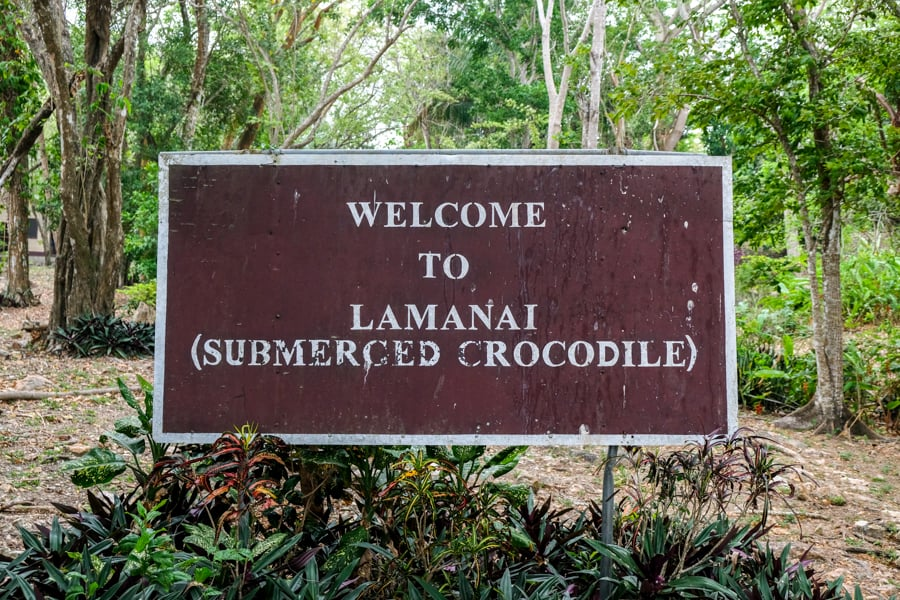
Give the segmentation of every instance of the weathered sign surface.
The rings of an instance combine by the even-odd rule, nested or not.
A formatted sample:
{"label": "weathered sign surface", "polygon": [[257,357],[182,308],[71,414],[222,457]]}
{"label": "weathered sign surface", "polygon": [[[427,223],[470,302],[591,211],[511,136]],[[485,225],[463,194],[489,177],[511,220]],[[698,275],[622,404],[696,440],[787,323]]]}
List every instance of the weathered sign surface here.
{"label": "weathered sign surface", "polygon": [[607,155],[578,152],[550,153],[300,152],[279,154],[175,153],[161,156],[155,435],[163,441],[204,442],[247,422],[294,443],[389,444],[462,443],[591,444],[672,444],[736,427],[730,160],[692,155]]}

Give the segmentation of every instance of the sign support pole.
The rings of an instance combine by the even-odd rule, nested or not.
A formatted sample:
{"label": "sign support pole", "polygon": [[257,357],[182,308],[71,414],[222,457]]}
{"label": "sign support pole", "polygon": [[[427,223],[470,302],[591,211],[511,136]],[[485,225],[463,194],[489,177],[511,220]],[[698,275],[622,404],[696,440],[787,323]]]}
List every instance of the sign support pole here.
{"label": "sign support pole", "polygon": [[[613,543],[613,534],[615,518],[615,504],[614,500],[615,488],[613,468],[614,469],[618,450],[618,446],[612,445],[607,448],[607,459],[604,467],[601,534],[601,540],[604,545],[609,545]],[[610,580],[612,568],[611,559],[607,556],[601,557],[600,572],[601,581],[599,585],[599,597],[604,600],[609,597],[612,582]]]}

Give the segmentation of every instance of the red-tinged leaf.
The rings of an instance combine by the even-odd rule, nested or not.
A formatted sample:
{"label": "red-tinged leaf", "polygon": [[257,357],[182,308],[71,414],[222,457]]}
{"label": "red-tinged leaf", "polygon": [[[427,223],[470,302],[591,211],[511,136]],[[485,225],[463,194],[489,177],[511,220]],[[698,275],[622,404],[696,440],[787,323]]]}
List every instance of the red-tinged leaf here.
{"label": "red-tinged leaf", "polygon": [[209,476],[233,471],[241,467],[241,463],[232,461],[227,463],[213,465],[206,469],[205,474]]}
{"label": "red-tinged leaf", "polygon": [[200,501],[200,505],[204,505],[207,504],[216,498],[223,495],[227,494],[233,488],[230,486],[223,486],[211,491]]}
{"label": "red-tinged leaf", "polygon": [[272,489],[265,487],[261,487],[255,489],[251,491],[251,495],[255,500],[259,500],[262,497],[266,497],[274,501],[277,497],[276,494]]}
{"label": "red-tinged leaf", "polygon": [[275,462],[284,467],[286,466],[283,460],[276,454],[267,452],[263,452],[255,455],[248,461],[250,465],[255,465],[261,462],[268,461]]}
{"label": "red-tinged leaf", "polygon": [[275,482],[271,480],[264,480],[262,481],[254,482],[249,488],[250,494],[256,498],[260,495],[265,495],[273,499],[277,498],[274,489]]}
{"label": "red-tinged leaf", "polygon": [[235,460],[239,460],[236,458],[244,454],[243,450],[236,448],[226,447],[228,448],[217,448],[213,447],[208,454],[208,457],[213,458],[229,455],[235,455]]}

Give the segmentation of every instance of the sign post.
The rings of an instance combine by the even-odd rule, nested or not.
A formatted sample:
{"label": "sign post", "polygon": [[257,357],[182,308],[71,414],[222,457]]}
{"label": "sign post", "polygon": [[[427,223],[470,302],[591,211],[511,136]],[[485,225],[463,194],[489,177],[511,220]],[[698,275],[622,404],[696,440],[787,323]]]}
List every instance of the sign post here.
{"label": "sign post", "polygon": [[248,421],[292,444],[565,444],[644,445],[678,443],[737,428],[730,159],[692,155],[610,155],[581,152],[314,152],[267,154],[219,153],[168,153],[160,157],[160,227],[154,435],[163,442],[207,442]]}

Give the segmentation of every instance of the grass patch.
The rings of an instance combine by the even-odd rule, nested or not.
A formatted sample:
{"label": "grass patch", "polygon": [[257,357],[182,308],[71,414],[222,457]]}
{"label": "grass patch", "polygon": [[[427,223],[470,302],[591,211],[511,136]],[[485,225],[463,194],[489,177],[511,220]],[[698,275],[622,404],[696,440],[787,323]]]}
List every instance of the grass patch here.
{"label": "grass patch", "polygon": [[13,470],[10,474],[11,482],[12,486],[18,489],[22,489],[33,490],[38,488],[41,484],[40,476],[36,469],[27,469],[23,470]]}
{"label": "grass patch", "polygon": [[877,497],[877,498],[882,499],[888,496],[892,493],[894,489],[893,485],[888,483],[882,482],[872,486],[870,488],[871,493]]}

